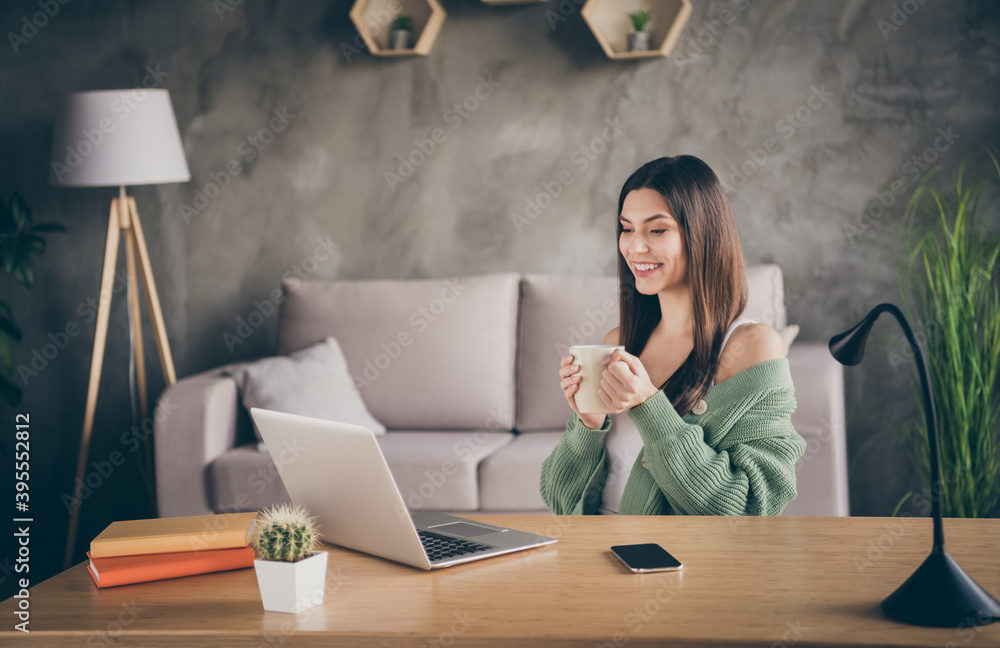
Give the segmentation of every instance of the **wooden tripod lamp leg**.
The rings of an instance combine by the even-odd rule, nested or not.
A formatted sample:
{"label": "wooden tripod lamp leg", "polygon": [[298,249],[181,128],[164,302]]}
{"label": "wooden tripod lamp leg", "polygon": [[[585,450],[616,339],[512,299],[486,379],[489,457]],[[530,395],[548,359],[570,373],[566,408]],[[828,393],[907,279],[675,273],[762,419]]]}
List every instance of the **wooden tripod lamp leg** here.
{"label": "wooden tripod lamp leg", "polygon": [[[148,420],[149,414],[142,328],[142,314],[136,268],[137,246],[130,215],[126,213],[128,225],[122,230],[125,238],[126,265],[128,288],[128,303],[133,341],[135,364],[135,377],[138,395],[140,418],[140,429],[144,431],[150,424]],[[143,459],[144,464],[151,509],[155,514],[157,510],[155,492],[154,463],[149,436],[144,434],[140,437],[143,450]]]}
{"label": "wooden tripod lamp leg", "polygon": [[106,342],[111,301],[113,292],[114,273],[117,261],[120,232],[119,199],[113,199],[110,212],[96,323],[96,327],[83,429],[78,457],[77,467],[64,563],[64,569],[68,569],[72,563],[80,509],[82,488],[97,400]]}
{"label": "wooden tripod lamp leg", "polygon": [[[129,197],[130,220],[131,226],[130,235],[139,263],[139,270],[154,332],[157,348],[166,385],[173,385],[176,381],[176,374],[159,300],[141,224],[133,198]],[[151,481],[152,505],[153,511],[157,514],[156,482],[154,476],[155,462],[152,452],[152,442],[146,436],[144,439],[146,460]]]}
{"label": "wooden tripod lamp leg", "polygon": [[139,291],[139,286],[136,280],[136,255],[134,231],[130,226],[124,229],[125,241],[126,267],[128,286],[128,302],[134,346],[136,382],[140,405],[140,414],[143,420],[148,417],[148,408],[141,315]]}
{"label": "wooden tripod lamp leg", "polygon": [[130,197],[128,199],[131,216],[131,225],[139,260],[139,267],[147,303],[151,313],[151,318],[162,368],[167,386],[176,383],[176,374],[163,319],[160,303],[154,281],[150,262],[142,229],[135,206],[134,198]]}

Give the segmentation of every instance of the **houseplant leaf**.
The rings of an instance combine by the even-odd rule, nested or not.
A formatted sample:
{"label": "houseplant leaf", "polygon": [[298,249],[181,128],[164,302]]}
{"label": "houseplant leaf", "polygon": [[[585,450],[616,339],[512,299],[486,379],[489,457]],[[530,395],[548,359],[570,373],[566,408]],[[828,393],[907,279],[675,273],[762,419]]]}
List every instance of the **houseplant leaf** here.
{"label": "houseplant leaf", "polygon": [[46,245],[46,239],[36,234],[28,233],[21,236],[22,245],[28,248],[29,252],[34,252],[39,253],[44,252]]}
{"label": "houseplant leaf", "polygon": [[[34,265],[32,255],[44,253],[48,242],[41,234],[65,231],[65,227],[57,223],[46,223],[32,224],[31,209],[19,194],[15,192],[7,203],[0,201],[0,267],[30,290],[34,282]],[[20,402],[23,396],[21,389],[9,377],[14,370],[13,346],[22,339],[22,331],[14,319],[11,307],[7,302],[0,301],[0,400],[14,406]]]}
{"label": "houseplant leaf", "polygon": [[0,302],[0,328],[0,332],[6,335],[16,341],[22,340],[22,331],[13,320],[10,306],[5,302]]}
{"label": "houseplant leaf", "polygon": [[[941,506],[945,517],[984,517],[990,515],[1000,500],[1000,385],[1000,290],[997,263],[1000,258],[1000,237],[976,225],[982,195],[1000,180],[1000,167],[992,153],[987,150],[998,176],[967,181],[965,160],[951,179],[954,192],[947,194],[937,187],[934,176],[941,168],[935,168],[922,179],[912,194],[904,216],[904,237],[911,240],[911,250],[898,267],[901,297],[909,319],[918,323],[917,332],[926,353],[940,436],[942,481]],[[923,483],[929,484],[930,469],[924,424],[914,427],[900,426],[901,440],[906,444]],[[917,224],[916,214],[927,215],[926,222]]]}
{"label": "houseplant leaf", "polygon": [[11,234],[5,234],[0,241],[0,261],[2,261],[2,266],[5,271],[9,273],[13,272],[14,261],[18,247],[18,240]]}
{"label": "houseplant leaf", "polygon": [[19,194],[16,191],[12,196],[9,205],[9,211],[11,220],[15,229],[23,229],[29,227],[31,223],[31,209]]}
{"label": "houseplant leaf", "polygon": [[10,270],[11,274],[21,282],[26,288],[31,289],[34,281],[34,271],[30,248],[26,246],[19,246],[15,251]]}

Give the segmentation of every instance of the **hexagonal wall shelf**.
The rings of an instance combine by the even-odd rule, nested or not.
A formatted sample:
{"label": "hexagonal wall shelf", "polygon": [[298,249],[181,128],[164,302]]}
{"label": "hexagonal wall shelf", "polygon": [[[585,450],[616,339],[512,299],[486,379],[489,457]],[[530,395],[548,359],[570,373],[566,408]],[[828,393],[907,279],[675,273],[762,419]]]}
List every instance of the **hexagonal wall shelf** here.
{"label": "hexagonal wall shelf", "polygon": [[[375,56],[387,56],[427,55],[433,47],[446,17],[446,13],[437,0],[357,0],[350,12],[350,17],[369,50]],[[390,49],[390,39],[391,23],[396,13],[393,8],[402,6],[402,13],[412,16],[415,46],[408,49]]]}
{"label": "hexagonal wall shelf", "polygon": [[[581,12],[582,16],[609,59],[622,60],[651,57],[668,56],[673,49],[692,11],[690,0],[587,0]],[[649,51],[630,52],[627,47],[628,35],[632,30],[628,13],[642,9],[650,11],[652,15],[649,31],[651,40],[654,45]]]}

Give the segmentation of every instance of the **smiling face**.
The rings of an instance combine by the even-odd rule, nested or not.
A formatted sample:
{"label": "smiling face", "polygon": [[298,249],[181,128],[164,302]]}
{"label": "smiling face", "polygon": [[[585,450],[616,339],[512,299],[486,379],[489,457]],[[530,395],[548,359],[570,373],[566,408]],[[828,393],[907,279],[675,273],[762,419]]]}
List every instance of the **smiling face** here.
{"label": "smiling face", "polygon": [[687,259],[683,232],[660,193],[650,188],[641,188],[628,193],[624,201],[620,221],[622,229],[619,239],[619,249],[635,278],[636,289],[642,294],[653,295],[669,289],[688,286],[687,271]]}

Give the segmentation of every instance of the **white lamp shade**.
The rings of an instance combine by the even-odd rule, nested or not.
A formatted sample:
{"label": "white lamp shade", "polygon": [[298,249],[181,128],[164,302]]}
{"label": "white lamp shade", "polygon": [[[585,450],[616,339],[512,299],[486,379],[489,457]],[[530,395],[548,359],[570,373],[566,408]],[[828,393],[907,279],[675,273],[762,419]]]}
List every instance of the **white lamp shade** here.
{"label": "white lamp shade", "polygon": [[190,176],[168,91],[164,89],[135,89],[69,93],[57,111],[50,169],[50,184],[70,187],[129,186],[189,181]]}

